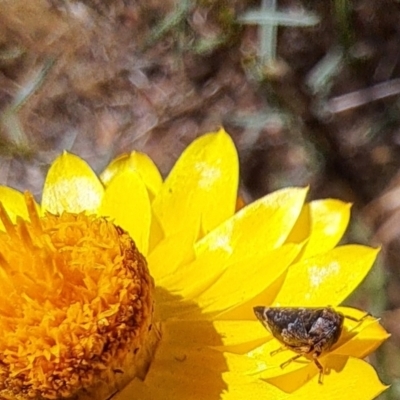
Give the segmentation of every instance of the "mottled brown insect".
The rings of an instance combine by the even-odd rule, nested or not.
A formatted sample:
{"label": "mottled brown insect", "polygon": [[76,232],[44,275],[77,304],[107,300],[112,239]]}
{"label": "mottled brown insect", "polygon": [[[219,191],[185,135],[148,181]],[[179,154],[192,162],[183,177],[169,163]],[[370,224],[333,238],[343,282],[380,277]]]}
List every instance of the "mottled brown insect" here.
{"label": "mottled brown insect", "polygon": [[270,354],[273,355],[283,350],[288,349],[295,351],[297,355],[281,365],[283,369],[292,362],[304,355],[311,355],[315,364],[319,370],[319,383],[322,384],[324,370],[317,358],[324,352],[330,350],[333,345],[337,342],[343,329],[344,318],[348,318],[353,320],[360,321],[336,311],[332,307],[318,308],[309,308],[269,307],[258,306],[254,308],[255,314],[260,321],[283,346]]}

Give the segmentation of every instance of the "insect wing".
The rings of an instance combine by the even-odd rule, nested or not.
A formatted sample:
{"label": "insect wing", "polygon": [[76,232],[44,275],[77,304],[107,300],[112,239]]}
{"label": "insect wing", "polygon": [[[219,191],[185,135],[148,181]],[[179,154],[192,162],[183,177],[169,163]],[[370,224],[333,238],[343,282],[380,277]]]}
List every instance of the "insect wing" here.
{"label": "insect wing", "polygon": [[257,317],[262,323],[271,333],[271,334],[283,344],[292,347],[298,347],[307,344],[307,327],[309,324],[311,314],[309,310],[302,308],[269,307],[255,307],[254,311]]}

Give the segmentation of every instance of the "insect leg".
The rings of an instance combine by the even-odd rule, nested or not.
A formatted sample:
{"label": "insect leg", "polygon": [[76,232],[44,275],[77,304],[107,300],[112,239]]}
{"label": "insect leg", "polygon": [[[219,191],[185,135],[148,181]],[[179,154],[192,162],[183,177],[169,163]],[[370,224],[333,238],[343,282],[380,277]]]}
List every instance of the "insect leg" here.
{"label": "insect leg", "polygon": [[270,353],[271,356],[273,356],[283,351],[284,351],[288,350],[286,346],[282,346],[277,349],[271,352]]}
{"label": "insect leg", "polygon": [[303,356],[302,354],[298,354],[287,361],[280,365],[281,368],[283,369],[293,362],[294,361]]}
{"label": "insect leg", "polygon": [[356,318],[348,315],[344,315],[345,318],[356,322],[360,322],[360,323],[364,321],[368,316],[372,316],[371,315],[370,313],[366,313],[365,315],[360,318]]}
{"label": "insect leg", "polygon": [[318,353],[313,353],[313,359],[315,364],[319,370],[319,377],[318,382],[319,384],[323,384],[324,369],[321,363],[317,359],[319,355]]}
{"label": "insect leg", "polygon": [[360,318],[356,318],[348,315],[344,315],[345,318],[349,320],[357,322],[357,325],[350,330],[352,331],[358,328],[363,322],[367,317],[371,316],[371,314],[370,313],[366,313],[365,315]]}

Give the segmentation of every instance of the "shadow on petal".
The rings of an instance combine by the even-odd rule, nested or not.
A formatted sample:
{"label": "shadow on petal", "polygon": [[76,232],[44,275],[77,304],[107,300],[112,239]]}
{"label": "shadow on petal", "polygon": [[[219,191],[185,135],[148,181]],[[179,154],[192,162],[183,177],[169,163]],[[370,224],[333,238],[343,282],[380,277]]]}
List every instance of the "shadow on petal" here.
{"label": "shadow on petal", "polygon": [[303,358],[292,362],[292,364],[297,363],[297,367],[300,363],[303,367],[287,372],[282,368],[278,367],[276,376],[268,378],[264,378],[265,381],[275,386],[281,390],[287,393],[292,393],[300,388],[310,380],[317,377],[319,373],[317,368],[314,363]]}
{"label": "shadow on petal", "polygon": [[[314,362],[303,357],[292,362],[292,364],[296,364],[298,368],[285,373],[285,368],[281,368],[281,374],[269,378],[263,379],[267,382],[275,386],[286,393],[292,393],[298,390],[310,380],[319,380],[319,371]],[[325,357],[318,358],[324,368],[323,382],[328,379],[331,372],[333,370],[340,373],[344,368],[349,357],[337,355],[329,354]],[[303,365],[305,366],[299,368],[299,364]]]}
{"label": "shadow on petal", "polygon": [[205,319],[197,305],[158,287],[156,291],[157,314],[161,320],[161,332],[162,336],[148,372],[143,381],[134,380],[124,389],[112,398],[113,400],[132,399],[161,399],[165,398],[171,400],[219,400],[222,394],[230,389],[223,379],[223,374],[230,371],[223,353],[211,347],[223,345],[222,338],[213,325],[213,322]]}

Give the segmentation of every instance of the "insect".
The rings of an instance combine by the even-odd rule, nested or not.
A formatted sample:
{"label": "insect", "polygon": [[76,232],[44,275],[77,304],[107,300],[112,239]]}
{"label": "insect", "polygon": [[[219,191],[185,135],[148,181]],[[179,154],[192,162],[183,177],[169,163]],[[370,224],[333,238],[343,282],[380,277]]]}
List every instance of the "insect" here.
{"label": "insect", "polygon": [[270,354],[273,355],[283,350],[290,349],[299,354],[280,365],[283,369],[293,361],[305,355],[311,355],[315,364],[319,370],[319,384],[323,383],[324,368],[318,360],[318,357],[324,352],[330,350],[333,345],[337,342],[342,332],[345,318],[360,322],[368,315],[359,320],[349,316],[346,316],[330,307],[319,308],[281,307],[270,307],[256,306],[254,310],[255,315],[261,322],[283,346]]}

